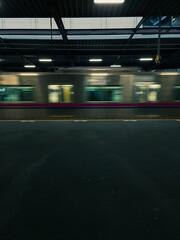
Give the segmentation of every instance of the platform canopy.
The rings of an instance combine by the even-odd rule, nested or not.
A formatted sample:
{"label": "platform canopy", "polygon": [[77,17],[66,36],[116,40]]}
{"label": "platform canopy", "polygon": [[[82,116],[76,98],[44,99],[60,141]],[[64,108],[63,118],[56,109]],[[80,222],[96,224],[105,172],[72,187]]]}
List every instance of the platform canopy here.
{"label": "platform canopy", "polygon": [[[0,71],[36,71],[51,72],[63,67],[96,66],[104,66],[109,67],[113,65],[125,67],[137,67],[147,71],[154,71],[162,69],[180,69],[180,1],[174,0],[126,0],[121,4],[98,4],[91,0],[0,0]],[[160,63],[156,64],[155,59],[158,52],[158,42],[160,43]],[[89,61],[93,59],[102,61]],[[162,38],[158,41],[159,35]],[[34,67],[26,67],[30,65]]]}

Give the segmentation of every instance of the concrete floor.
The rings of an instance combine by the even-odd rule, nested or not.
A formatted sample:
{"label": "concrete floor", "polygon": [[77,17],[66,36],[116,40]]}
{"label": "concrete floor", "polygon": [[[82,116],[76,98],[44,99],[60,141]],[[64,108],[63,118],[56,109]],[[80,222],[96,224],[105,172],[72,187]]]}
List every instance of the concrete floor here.
{"label": "concrete floor", "polygon": [[180,231],[179,227],[180,219],[180,122],[172,121],[153,121],[125,122],[0,122],[0,240],[7,240],[119,240],[174,240],[180,238]]}

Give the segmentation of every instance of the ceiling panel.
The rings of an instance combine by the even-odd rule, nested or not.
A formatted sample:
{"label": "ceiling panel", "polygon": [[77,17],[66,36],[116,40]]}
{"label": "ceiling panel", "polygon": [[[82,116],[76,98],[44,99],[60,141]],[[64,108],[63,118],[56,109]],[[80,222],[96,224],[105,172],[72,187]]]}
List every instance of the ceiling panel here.
{"label": "ceiling panel", "polygon": [[1,0],[1,6],[0,17],[49,17],[53,16],[53,8],[59,5],[60,13],[61,17],[102,17],[139,16],[157,16],[161,11],[161,15],[168,16],[176,15],[180,15],[180,1],[174,0],[138,0],[125,0],[125,3],[121,5],[111,4],[106,5],[104,4],[94,4],[94,0],[30,0],[26,1],[22,0]]}

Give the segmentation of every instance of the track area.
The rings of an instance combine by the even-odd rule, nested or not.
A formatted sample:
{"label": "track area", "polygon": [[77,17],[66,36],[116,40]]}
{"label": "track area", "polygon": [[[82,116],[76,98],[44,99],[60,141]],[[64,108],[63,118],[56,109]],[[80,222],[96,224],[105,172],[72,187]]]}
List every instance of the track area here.
{"label": "track area", "polygon": [[0,239],[5,240],[116,240],[160,240],[179,239],[180,199],[180,122],[176,121],[101,121],[81,122],[77,121],[45,122],[0,122],[0,230]]}

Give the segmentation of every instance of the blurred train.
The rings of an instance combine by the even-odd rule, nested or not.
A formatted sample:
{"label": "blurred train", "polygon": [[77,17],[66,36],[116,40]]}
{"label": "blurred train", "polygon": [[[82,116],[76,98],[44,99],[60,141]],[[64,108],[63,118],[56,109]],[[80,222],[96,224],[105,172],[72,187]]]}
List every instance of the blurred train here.
{"label": "blurred train", "polygon": [[172,72],[150,72],[126,71],[122,69],[104,68],[64,68],[55,73],[0,73],[0,119],[7,120],[57,119],[111,119],[156,118],[180,118],[180,73]]}

